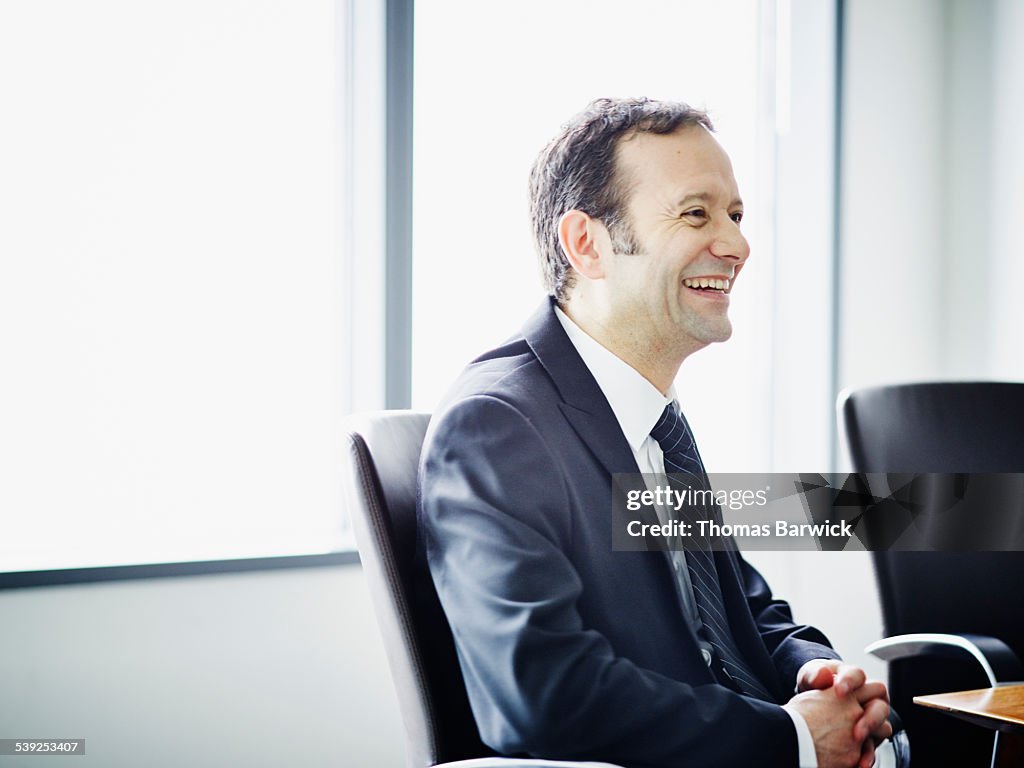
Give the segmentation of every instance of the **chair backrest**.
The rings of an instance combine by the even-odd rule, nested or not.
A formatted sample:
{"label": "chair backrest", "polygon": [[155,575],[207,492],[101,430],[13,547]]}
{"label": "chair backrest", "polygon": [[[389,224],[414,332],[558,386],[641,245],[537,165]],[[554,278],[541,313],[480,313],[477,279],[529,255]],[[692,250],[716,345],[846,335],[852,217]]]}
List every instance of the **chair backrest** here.
{"label": "chair backrest", "polygon": [[345,469],[345,498],[392,674],[407,735],[408,763],[415,768],[423,768],[442,762],[492,755],[492,751],[483,745],[471,713],[451,634],[417,542],[416,483],[418,462],[430,414],[407,411],[388,411],[350,417],[347,421],[347,457]]}
{"label": "chair backrest", "polygon": [[847,393],[840,406],[854,469],[859,472],[1024,472],[1024,383],[978,382],[946,382],[870,387]]}
{"label": "chair backrest", "polygon": [[[840,411],[855,472],[1024,472],[1024,383],[958,382],[875,387],[857,390],[841,398]],[[916,552],[873,552],[886,635],[920,632],[978,633],[999,637],[1024,660],[1024,615],[1018,586],[1024,582],[1024,553]],[[911,703],[911,696],[988,685],[976,670],[942,661],[921,659],[894,662],[890,668],[890,688],[894,707],[900,712],[912,743],[916,765],[982,765],[991,751],[991,737],[985,730],[922,710]]]}

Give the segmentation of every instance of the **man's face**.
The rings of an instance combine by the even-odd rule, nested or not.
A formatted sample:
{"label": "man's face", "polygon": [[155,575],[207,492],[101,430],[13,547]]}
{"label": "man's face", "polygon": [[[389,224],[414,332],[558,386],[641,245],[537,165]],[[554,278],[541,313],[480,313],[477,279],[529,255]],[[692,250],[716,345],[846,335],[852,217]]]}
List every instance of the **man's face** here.
{"label": "man's face", "polygon": [[728,317],[729,293],[749,253],[749,246],[739,227],[743,208],[729,158],[711,134],[700,126],[689,126],[671,134],[639,133],[621,142],[617,157],[618,181],[625,185],[627,219],[638,249],[632,255],[615,250],[607,262],[605,292],[615,322],[627,324],[634,341],[660,353],[691,352],[731,336],[732,328]]}

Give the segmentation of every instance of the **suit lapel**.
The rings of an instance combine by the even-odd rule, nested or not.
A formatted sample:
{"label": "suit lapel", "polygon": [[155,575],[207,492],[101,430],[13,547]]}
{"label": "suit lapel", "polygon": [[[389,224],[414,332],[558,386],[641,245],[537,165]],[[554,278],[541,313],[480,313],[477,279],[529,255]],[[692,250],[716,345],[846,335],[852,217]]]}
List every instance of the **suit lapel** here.
{"label": "suit lapel", "polygon": [[554,312],[553,300],[548,299],[524,326],[523,334],[528,344],[556,386],[562,399],[560,408],[583,442],[610,474],[640,472],[635,459],[610,406],[595,379],[580,357]]}
{"label": "suit lapel", "polygon": [[[528,344],[554,383],[562,399],[559,405],[561,411],[586,448],[603,467],[609,476],[621,475],[616,492],[624,494],[632,490],[643,491],[647,489],[633,453],[607,400],[596,381],[567,335],[555,313],[553,300],[548,299],[524,326],[523,334]],[[656,524],[660,521],[649,507],[642,507],[638,514],[643,523]],[[650,540],[646,548],[665,552],[657,540]],[[666,556],[666,564],[671,572],[671,564]]]}

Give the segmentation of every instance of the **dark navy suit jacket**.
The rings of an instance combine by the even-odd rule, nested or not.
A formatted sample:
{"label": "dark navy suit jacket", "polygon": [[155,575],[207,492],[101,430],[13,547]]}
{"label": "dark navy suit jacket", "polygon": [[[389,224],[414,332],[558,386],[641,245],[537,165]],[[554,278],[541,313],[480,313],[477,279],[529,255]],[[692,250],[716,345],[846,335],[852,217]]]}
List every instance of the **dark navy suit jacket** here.
{"label": "dark navy suit jacket", "polygon": [[[526,324],[522,334],[469,365],[430,424],[420,469],[420,526],[429,567],[453,633],[473,712],[483,740],[500,753],[563,759],[606,760],[630,766],[797,766],[797,739],[791,718],[777,705],[745,697],[715,682],[683,615],[665,552],[616,552],[612,550],[611,474],[640,471],[612,410],[547,303]],[[732,630],[743,655],[782,703],[790,698],[799,667],[812,658],[838,658],[818,630],[794,624],[787,604],[773,599],[765,580],[736,551],[715,554]]]}

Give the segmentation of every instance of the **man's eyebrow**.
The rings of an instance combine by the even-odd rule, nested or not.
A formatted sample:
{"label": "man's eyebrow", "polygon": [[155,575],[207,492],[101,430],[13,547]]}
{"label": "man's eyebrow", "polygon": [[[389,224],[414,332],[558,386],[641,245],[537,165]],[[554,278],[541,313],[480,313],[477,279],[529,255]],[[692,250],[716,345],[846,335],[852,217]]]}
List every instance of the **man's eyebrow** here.
{"label": "man's eyebrow", "polygon": [[[706,204],[714,197],[710,192],[697,192],[685,195],[677,204],[678,207],[684,207],[693,202],[702,202]],[[728,208],[733,208],[738,206],[743,207],[743,202],[741,198],[736,198],[728,204]]]}

